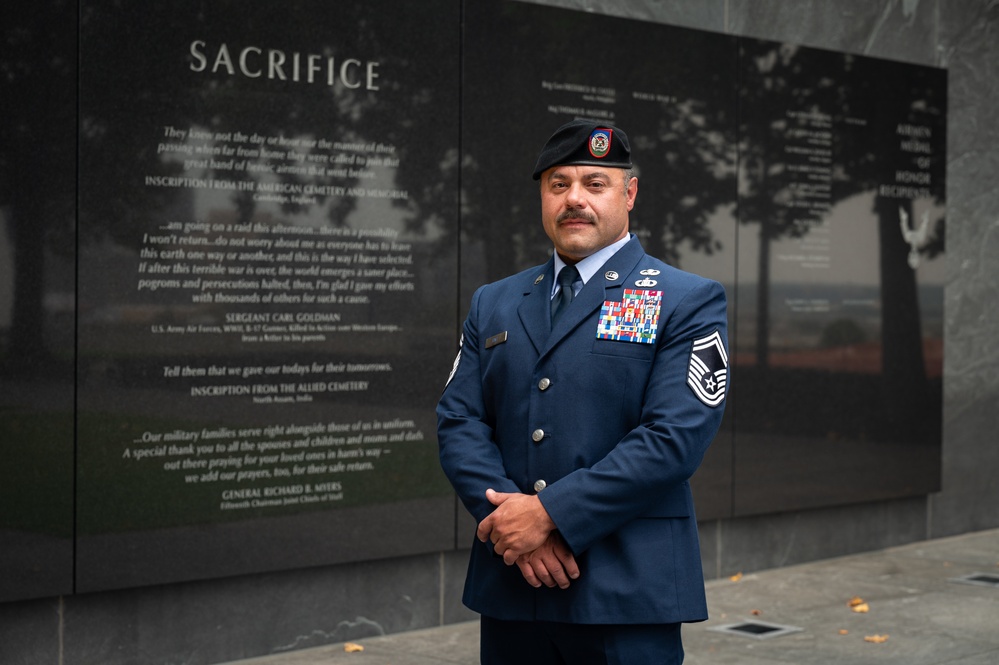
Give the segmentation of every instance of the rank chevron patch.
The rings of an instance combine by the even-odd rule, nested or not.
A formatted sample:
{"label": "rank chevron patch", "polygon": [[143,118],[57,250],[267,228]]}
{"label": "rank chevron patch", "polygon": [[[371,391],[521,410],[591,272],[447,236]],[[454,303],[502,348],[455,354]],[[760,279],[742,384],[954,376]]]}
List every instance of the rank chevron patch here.
{"label": "rank chevron patch", "polygon": [[712,407],[718,406],[724,399],[727,385],[728,359],[720,333],[716,330],[711,335],[694,341],[692,347],[688,369],[688,384],[696,396],[705,404]]}

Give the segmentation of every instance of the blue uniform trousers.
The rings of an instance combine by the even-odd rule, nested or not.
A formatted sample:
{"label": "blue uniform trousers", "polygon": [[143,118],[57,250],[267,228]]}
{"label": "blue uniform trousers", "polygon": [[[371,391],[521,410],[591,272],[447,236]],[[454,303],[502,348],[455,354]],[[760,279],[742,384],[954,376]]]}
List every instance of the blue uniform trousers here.
{"label": "blue uniform trousers", "polygon": [[684,655],[681,640],[680,624],[576,624],[541,621],[506,621],[483,616],[481,622],[480,661],[482,665],[681,665]]}

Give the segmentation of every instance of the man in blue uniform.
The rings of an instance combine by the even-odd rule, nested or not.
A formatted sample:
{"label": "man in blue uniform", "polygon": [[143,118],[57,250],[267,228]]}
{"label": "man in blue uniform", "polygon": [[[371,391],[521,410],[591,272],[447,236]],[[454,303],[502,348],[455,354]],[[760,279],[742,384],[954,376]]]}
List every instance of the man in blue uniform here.
{"label": "man in blue uniform", "polygon": [[728,379],[726,299],[720,284],[676,269],[646,254],[629,229],[629,212],[635,204],[638,185],[625,132],[608,124],[579,120],[560,126],[542,149],[533,176],[540,181],[542,223],[556,250],[547,263],[477,289],[463,328],[461,348],[437,409],[441,466],[477,523],[463,599],[481,618],[481,662],[485,664],[648,664],[682,663],[679,623],[707,619],[696,522],[689,481],[720,425]]}

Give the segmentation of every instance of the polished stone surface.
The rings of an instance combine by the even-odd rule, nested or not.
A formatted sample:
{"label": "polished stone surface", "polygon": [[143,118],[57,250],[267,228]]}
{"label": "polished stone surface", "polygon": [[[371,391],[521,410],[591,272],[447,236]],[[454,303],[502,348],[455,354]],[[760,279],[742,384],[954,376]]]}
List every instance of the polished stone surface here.
{"label": "polished stone surface", "polygon": [[995,506],[999,505],[999,485],[994,481],[999,469],[999,448],[995,444],[995,432],[999,430],[999,346],[995,345],[999,330],[999,263],[994,259],[999,248],[999,190],[995,186],[999,165],[999,128],[991,119],[999,102],[999,41],[994,37],[999,21],[999,5],[971,0],[942,3],[939,30],[940,64],[950,71],[948,191],[949,226],[948,231],[948,277],[946,299],[943,492],[933,497],[933,535],[945,535],[994,526],[999,518]]}
{"label": "polished stone surface", "polygon": [[[942,491],[929,496],[926,535],[943,536],[999,525],[999,486],[993,481],[999,469],[999,448],[994,443],[999,424],[999,347],[995,342],[999,328],[999,262],[993,260],[999,248],[999,192],[994,185],[999,169],[999,127],[988,119],[999,104],[999,42],[994,35],[999,22],[999,5],[971,0],[944,2],[929,0],[828,3],[818,0],[791,3],[730,0],[726,3],[728,32],[947,68],[949,76],[947,198],[947,278],[945,291],[943,468]],[[738,543],[728,542],[730,548],[738,549]]]}
{"label": "polished stone surface", "polygon": [[[81,26],[79,123],[81,128],[79,149],[77,366],[74,591],[93,592],[447,551],[453,547],[453,495],[437,461],[434,407],[454,356],[456,272],[448,233],[457,226],[457,173],[444,155],[457,151],[459,102],[459,5],[446,0],[411,5],[380,0],[331,6],[321,0],[243,5],[236,23],[229,8],[199,0],[176,0],[168,8],[133,2],[83,2]],[[206,46],[210,61],[242,41],[241,65],[198,67],[198,44]],[[276,43],[290,44],[287,72],[260,64],[281,54]],[[159,187],[161,175],[182,176],[183,187]],[[149,289],[146,274],[175,276]],[[320,192],[303,197],[271,196],[274,186],[287,193]],[[122,31],[121,24],[157,27]],[[177,67],[189,51],[194,62]]]}
{"label": "polished stone surface", "polygon": [[[380,560],[351,565],[291,571],[260,575],[75,596],[65,599],[63,642],[68,662],[126,665],[147,662],[203,663],[261,654],[310,648],[334,642],[346,641],[441,625],[442,567],[439,554],[427,556]],[[449,618],[453,621],[469,617],[450,611]],[[0,662],[11,662],[4,657],[0,646]],[[0,623],[0,645],[4,642]]]}
{"label": "polished stone surface", "polygon": [[736,572],[767,569],[797,564],[827,557],[884,548],[919,540],[924,532],[926,522],[925,501],[917,498],[851,506],[826,508],[804,512],[791,512],[744,518],[721,523],[723,547],[719,548],[717,577],[726,577]]}
{"label": "polished stone surface", "polygon": [[523,0],[531,3],[640,20],[662,23],[717,32],[724,32],[727,12],[727,0],[633,0],[617,3],[604,0]]}
{"label": "polished stone surface", "polygon": [[881,0],[869,2],[829,2],[825,0],[807,0],[792,2],[759,2],[755,0],[729,0],[727,4],[729,20],[728,29],[737,34],[750,35],[772,40],[789,41],[800,44],[922,64],[936,64],[935,38],[939,14],[938,3],[934,0],[896,2],[892,0]]}
{"label": "polished stone surface", "polygon": [[27,601],[16,603],[0,603],[0,663],[7,665],[33,665],[37,663],[59,663],[61,653],[57,627],[63,613],[63,600],[58,597],[40,600]]}

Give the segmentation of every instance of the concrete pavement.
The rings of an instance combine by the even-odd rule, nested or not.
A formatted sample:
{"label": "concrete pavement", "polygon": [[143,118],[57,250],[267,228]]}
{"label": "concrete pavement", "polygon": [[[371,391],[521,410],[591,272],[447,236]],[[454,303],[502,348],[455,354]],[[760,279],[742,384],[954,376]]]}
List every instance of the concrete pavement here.
{"label": "concrete pavement", "polygon": [[[744,575],[707,582],[710,621],[683,626],[686,665],[833,665],[837,664],[960,665],[994,665],[999,662],[999,529],[997,529]],[[476,665],[478,661],[478,623],[471,622],[359,640],[362,651],[349,651],[339,644],[239,661],[237,665]]]}

